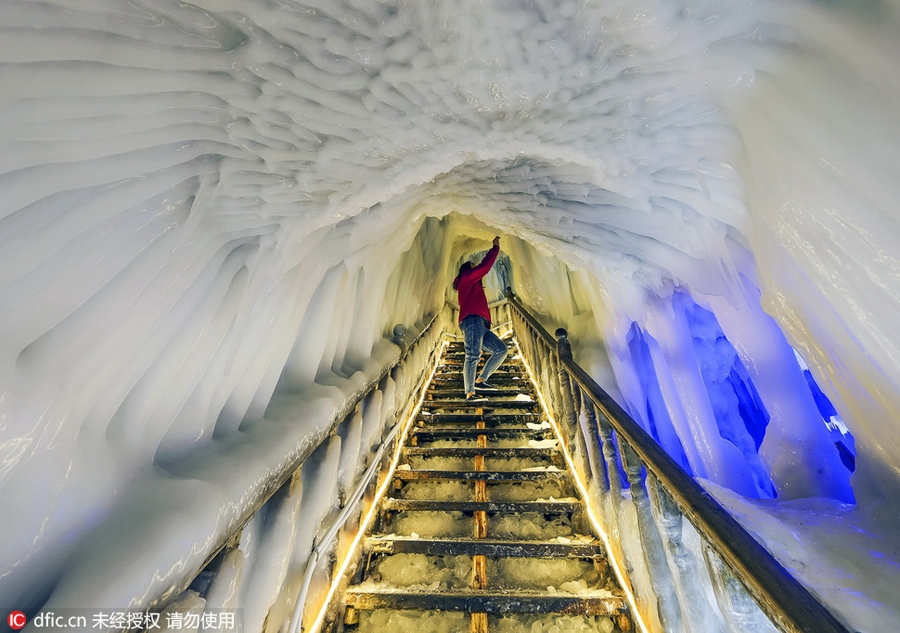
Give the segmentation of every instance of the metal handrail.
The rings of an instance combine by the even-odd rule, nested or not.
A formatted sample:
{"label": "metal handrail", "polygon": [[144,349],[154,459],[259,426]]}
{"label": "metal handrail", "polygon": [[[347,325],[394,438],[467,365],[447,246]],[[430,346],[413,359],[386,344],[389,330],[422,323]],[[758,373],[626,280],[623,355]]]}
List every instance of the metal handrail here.
{"label": "metal handrail", "polygon": [[231,544],[236,542],[236,537],[251,519],[269,500],[275,493],[288,483],[304,462],[321,444],[329,439],[341,423],[392,370],[402,364],[420,341],[436,324],[442,311],[438,311],[421,331],[406,345],[401,347],[401,353],[397,360],[384,366],[378,375],[365,384],[357,393],[345,400],[341,409],[333,416],[331,424],[327,430],[323,432],[321,440],[313,445],[308,446],[286,467],[276,474],[265,484],[252,505],[232,525],[232,529],[228,530],[225,537],[221,538],[203,563],[195,572],[183,576],[180,582],[171,587],[151,602],[146,610],[151,611],[159,609],[189,586],[193,579],[214,560],[216,556]]}
{"label": "metal handrail", "polygon": [[570,377],[608,420],[620,439],[626,441],[640,458],[646,470],[662,484],[682,512],[725,563],[771,621],[783,631],[817,633],[851,633],[849,629],[840,622],[720,505],[640,426],[568,355],[559,353],[556,340],[527,310],[512,292],[507,291],[508,304],[543,341]]}

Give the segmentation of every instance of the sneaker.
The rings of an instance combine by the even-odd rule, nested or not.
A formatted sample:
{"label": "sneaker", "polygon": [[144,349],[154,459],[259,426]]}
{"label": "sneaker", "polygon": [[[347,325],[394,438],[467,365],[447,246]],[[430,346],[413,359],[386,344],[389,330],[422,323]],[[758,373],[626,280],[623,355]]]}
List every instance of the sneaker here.
{"label": "sneaker", "polygon": [[475,383],[474,387],[476,391],[498,391],[499,389],[485,381],[479,383]]}
{"label": "sneaker", "polygon": [[472,396],[467,395],[465,399],[466,403],[477,403],[486,402],[489,400],[485,397],[476,395]]}

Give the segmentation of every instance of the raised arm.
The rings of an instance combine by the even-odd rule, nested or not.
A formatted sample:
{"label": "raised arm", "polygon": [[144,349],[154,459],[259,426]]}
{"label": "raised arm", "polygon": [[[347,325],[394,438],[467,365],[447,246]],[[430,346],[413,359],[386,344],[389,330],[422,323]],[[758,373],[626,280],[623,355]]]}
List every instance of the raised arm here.
{"label": "raised arm", "polygon": [[495,261],[499,253],[499,236],[496,236],[493,241],[493,246],[486,254],[482,261],[478,265],[474,266],[467,275],[476,279],[481,279],[489,272]]}

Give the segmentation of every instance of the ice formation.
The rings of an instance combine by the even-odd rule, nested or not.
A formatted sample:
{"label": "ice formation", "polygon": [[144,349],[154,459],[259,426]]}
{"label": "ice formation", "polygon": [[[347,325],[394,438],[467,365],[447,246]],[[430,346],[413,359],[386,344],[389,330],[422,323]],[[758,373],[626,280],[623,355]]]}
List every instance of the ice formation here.
{"label": "ice formation", "polygon": [[469,535],[472,530],[472,522],[471,517],[467,517],[461,512],[419,511],[421,512],[400,512],[393,518],[389,529],[400,534],[416,534],[424,538],[441,538],[463,536]]}
{"label": "ice formation", "polygon": [[[360,625],[360,633],[375,633],[388,630],[400,633],[466,633],[469,629],[469,620],[461,613],[422,612],[385,610],[362,614]],[[525,615],[492,616],[489,621],[490,630],[502,633],[515,633],[525,630],[531,633],[614,633],[618,630],[609,618],[600,616],[568,616],[556,617]]]}
{"label": "ice formation", "polygon": [[382,558],[374,567],[373,576],[375,583],[393,587],[414,587],[424,589],[437,585],[444,589],[462,590],[470,585],[472,570],[472,556],[428,556],[420,554],[396,554]]}
{"label": "ice formation", "polygon": [[[577,359],[693,473],[745,497],[823,498],[852,502],[893,526],[900,511],[900,349],[893,322],[900,308],[900,240],[896,210],[900,164],[898,1],[726,0],[491,1],[145,0],[7,0],[0,5],[0,188],[0,490],[4,519],[0,566],[0,603],[26,609],[84,601],[147,604],[157,584],[197,561],[273,472],[321,440],[332,417],[445,304],[456,265],[500,234],[505,257],[491,290],[510,284],[550,327],[567,326]],[[231,561],[230,573],[286,579],[292,558],[259,545],[295,537],[308,548],[316,530],[297,517],[331,517],[407,385],[390,380],[318,455],[300,492],[273,505],[269,524],[247,528],[247,561]],[[856,462],[852,480],[794,355],[795,348],[855,439]],[[697,333],[698,309],[711,313],[732,351]],[[257,612],[277,590],[263,583],[241,597]],[[128,575],[112,574],[100,561],[131,559]]]}

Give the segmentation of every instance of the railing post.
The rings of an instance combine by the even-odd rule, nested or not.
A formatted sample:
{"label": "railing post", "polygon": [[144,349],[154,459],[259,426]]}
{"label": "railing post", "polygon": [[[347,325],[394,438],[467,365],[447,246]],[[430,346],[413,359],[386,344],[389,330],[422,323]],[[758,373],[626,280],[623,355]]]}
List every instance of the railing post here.
{"label": "railing post", "polygon": [[558,328],[556,332],[557,343],[556,366],[556,377],[558,389],[559,406],[566,435],[567,443],[570,446],[575,435],[576,422],[573,392],[568,373],[564,361],[572,359],[571,346],[567,338],[567,331],[563,328]]}
{"label": "railing post", "polygon": [[536,339],[536,334],[527,323],[523,321],[522,324],[523,329],[526,334],[526,351],[529,355],[534,378],[538,385],[542,390],[545,386],[542,379],[544,371],[545,359],[543,352],[543,348]]}
{"label": "railing post", "polygon": [[549,403],[554,417],[561,422],[565,422],[562,406],[562,401],[559,377],[559,364],[558,359],[553,350],[547,347],[545,359],[547,361],[545,365],[545,371],[543,375],[546,391],[550,399]]}
{"label": "railing post", "polygon": [[572,359],[571,346],[568,340],[566,330],[560,327],[556,332],[557,341],[558,373],[563,412],[569,444],[574,444],[572,453],[577,459],[584,475],[593,483],[594,477],[595,457],[590,453],[589,444],[589,433],[582,417],[583,408],[582,401],[584,395],[580,387],[570,377],[565,361]]}
{"label": "railing post", "polygon": [[585,422],[584,427],[585,445],[593,481],[601,492],[607,492],[610,488],[610,482],[608,473],[604,464],[600,459],[603,454],[603,448],[600,442],[600,433],[597,421],[596,411],[593,403],[585,392],[581,391],[583,417]]}
{"label": "railing post", "polygon": [[581,414],[582,410],[581,404],[583,393],[578,385],[569,380],[572,401],[573,419],[571,433],[574,446],[572,453],[573,460],[580,469],[584,479],[591,485],[594,480],[594,462],[589,453],[588,440],[585,421]]}
{"label": "railing post", "polygon": [[650,574],[650,580],[653,591],[656,596],[660,620],[664,629],[668,633],[682,632],[683,628],[680,608],[673,584],[672,576],[667,564],[661,538],[651,512],[650,504],[643,474],[643,465],[634,449],[620,437],[620,443],[624,464],[630,485],[632,501],[636,512],[639,532],[645,558]]}
{"label": "railing post", "polygon": [[664,545],[668,555],[669,568],[675,577],[677,593],[688,630],[697,630],[706,633],[717,633],[723,630],[723,624],[720,618],[716,617],[715,609],[706,601],[702,585],[707,581],[698,566],[693,554],[684,544],[682,539],[683,515],[680,509],[658,479],[648,474],[647,481],[651,501],[655,510]]}
{"label": "railing post", "polygon": [[713,586],[720,612],[724,615],[728,630],[732,633],[742,633],[750,630],[756,633],[778,633],[778,629],[761,610],[759,606],[746,590],[731,570],[711,547],[708,542],[704,541],[703,546],[704,556]]}
{"label": "railing post", "polygon": [[622,482],[619,468],[616,448],[612,438],[613,429],[611,424],[605,414],[601,411],[597,418],[598,428],[602,444],[602,451],[607,470],[609,481],[609,488],[617,504],[622,494]]}
{"label": "railing post", "polygon": [[540,381],[541,369],[543,362],[538,349],[535,334],[529,325],[525,321],[520,319],[520,324],[523,334],[523,351],[528,357],[527,359],[530,363],[536,380]]}

